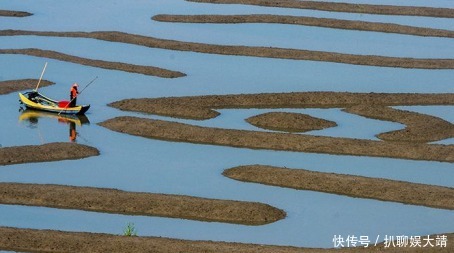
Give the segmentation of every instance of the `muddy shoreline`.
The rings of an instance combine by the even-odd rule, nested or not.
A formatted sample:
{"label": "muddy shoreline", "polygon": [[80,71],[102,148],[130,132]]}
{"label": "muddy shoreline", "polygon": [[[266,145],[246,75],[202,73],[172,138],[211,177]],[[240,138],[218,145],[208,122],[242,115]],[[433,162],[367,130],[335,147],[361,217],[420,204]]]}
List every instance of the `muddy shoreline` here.
{"label": "muddy shoreline", "polygon": [[152,20],[163,22],[196,23],[234,24],[243,23],[266,23],[285,24],[311,26],[341,29],[366,31],[390,33],[403,34],[419,36],[441,37],[454,38],[454,31],[439,29],[409,26],[390,23],[385,23],[361,21],[346,20],[326,18],[304,17],[291,16],[258,14],[256,15],[170,15],[160,14],[152,17]]}
{"label": "muddy shoreline", "polygon": [[275,150],[343,155],[383,157],[417,160],[422,160],[446,162],[454,162],[454,145],[420,144],[416,143],[376,141],[344,138],[285,133],[275,133],[228,129],[202,127],[180,123],[126,116],[110,119],[100,123],[100,125],[114,131],[154,139],[169,141],[237,147],[243,148]]}
{"label": "muddy shoreline", "polygon": [[270,112],[246,118],[246,122],[250,124],[263,129],[280,131],[289,132],[305,132],[315,130],[319,130],[323,129],[338,126],[335,122],[313,117],[305,114],[298,113],[276,112]]}
{"label": "muddy shoreline", "polygon": [[388,15],[426,16],[429,17],[439,17],[454,18],[454,9],[444,8],[423,7],[405,6],[377,5],[365,4],[343,3],[330,2],[312,1],[282,0],[185,0],[189,2],[223,4],[234,4],[255,5],[269,7],[292,8],[318,10],[325,11],[338,12],[361,13]]}
{"label": "muddy shoreline", "polygon": [[49,144],[6,147],[0,148],[0,166],[25,163],[47,162],[54,161],[80,159],[99,155],[99,152],[96,148],[76,143],[47,143]]}
{"label": "muddy shoreline", "polygon": [[[139,252],[172,253],[178,252],[193,253],[299,253],[307,252],[318,253],[338,252],[343,253],[372,252],[370,251],[381,252],[398,253],[415,252],[432,253],[437,252],[448,253],[454,251],[454,234],[450,233],[441,234],[447,236],[447,243],[446,247],[429,247],[425,248],[395,247],[385,248],[383,242],[374,247],[373,241],[368,248],[361,247],[353,248],[331,249],[309,248],[302,248],[286,246],[279,246],[252,244],[206,241],[196,241],[157,237],[133,237],[98,233],[76,232],[68,232],[53,230],[44,230],[4,227],[0,227],[0,249],[5,250],[25,252],[85,252],[89,253],[98,252]],[[431,235],[430,238],[435,238],[437,235]],[[428,235],[422,235],[421,238],[425,237]]]}
{"label": "muddy shoreline", "polygon": [[90,211],[131,215],[139,215],[164,217],[185,219],[214,222],[219,222],[249,225],[264,225],[285,218],[285,212],[270,205],[254,202],[212,199],[179,195],[136,192],[129,192],[113,189],[56,185],[50,185],[11,183],[0,183],[0,204],[25,205]]}
{"label": "muddy shoreline", "polygon": [[[0,81],[0,95],[8,94],[11,93],[23,90],[28,90],[36,88],[36,86],[39,80],[37,79],[22,79],[18,80],[14,80]],[[40,85],[40,87],[44,87],[49,86],[55,84],[53,82],[45,80],[41,80]]]}
{"label": "muddy shoreline", "polygon": [[360,106],[347,107],[344,111],[366,117],[381,120],[397,122],[406,125],[404,129],[377,134],[377,138],[387,141],[397,141],[420,142],[429,142],[442,140],[454,137],[454,124],[451,123],[440,118],[424,114],[381,106],[370,106],[358,105]]}
{"label": "muddy shoreline", "polygon": [[387,179],[319,172],[300,169],[292,169],[261,165],[250,165],[231,168],[224,171],[223,175],[229,178],[244,182],[258,183],[267,185],[276,186],[301,190],[307,190],[337,194],[360,198],[365,198],[402,203],[407,204],[424,206],[443,209],[454,210],[454,188],[412,183]]}
{"label": "muddy shoreline", "polygon": [[296,49],[267,47],[220,45],[169,40],[125,33],[121,32],[57,32],[10,30],[0,30],[0,36],[6,36],[29,35],[58,37],[89,38],[114,42],[118,42],[138,45],[153,48],[157,48],[180,51],[187,51],[201,53],[225,55],[233,55],[283,59],[316,61],[369,66],[401,68],[432,69],[454,69],[454,59],[433,59],[398,57],[392,57],[372,55],[358,55],[333,52],[316,51]]}
{"label": "muddy shoreline", "polygon": [[179,118],[185,118],[199,120],[212,119],[220,114],[213,109],[246,108],[345,108],[359,105],[376,106],[374,105],[387,106],[410,105],[454,105],[454,93],[437,94],[409,93],[363,93],[341,92],[293,92],[291,93],[272,93],[250,94],[218,95],[177,97],[126,99],[108,104],[111,106],[121,110],[139,112]]}
{"label": "muddy shoreline", "polygon": [[58,52],[48,50],[44,50],[32,48],[26,49],[0,49],[0,54],[19,54],[40,57],[54,59],[88,66],[97,67],[105,69],[116,70],[147,75],[160,77],[167,78],[173,78],[182,77],[186,75],[180,72],[168,70],[156,67],[150,66],[144,66],[125,63],[117,62],[110,62],[101,60],[97,60],[79,57],[65,54]]}
{"label": "muddy shoreline", "polygon": [[0,11],[0,16],[7,17],[25,17],[33,15],[32,13],[21,11],[2,10],[0,10]]}

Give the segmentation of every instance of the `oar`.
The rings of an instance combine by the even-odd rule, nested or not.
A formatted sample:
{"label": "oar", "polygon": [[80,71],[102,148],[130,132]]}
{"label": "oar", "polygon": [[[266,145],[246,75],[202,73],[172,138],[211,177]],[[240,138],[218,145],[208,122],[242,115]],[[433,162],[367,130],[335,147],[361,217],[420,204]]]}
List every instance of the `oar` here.
{"label": "oar", "polygon": [[35,93],[38,89],[43,76],[47,66],[47,62],[46,62],[41,74],[41,75],[37,84],[36,88],[34,89]]}
{"label": "oar", "polygon": [[[79,95],[83,93],[82,92],[98,78],[98,76],[97,76],[87,84],[79,93]],[[72,99],[71,100],[58,114],[59,115],[65,110],[66,110],[69,105],[77,96]]]}

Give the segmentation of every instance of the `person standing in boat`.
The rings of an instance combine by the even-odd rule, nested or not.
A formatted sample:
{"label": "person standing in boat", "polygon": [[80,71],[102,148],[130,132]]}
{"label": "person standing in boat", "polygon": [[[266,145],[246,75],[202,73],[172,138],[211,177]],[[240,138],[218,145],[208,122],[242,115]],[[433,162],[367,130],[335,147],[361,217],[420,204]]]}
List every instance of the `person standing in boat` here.
{"label": "person standing in boat", "polygon": [[77,98],[78,93],[79,95],[78,89],[78,85],[79,84],[75,83],[71,86],[70,93],[70,102],[69,107],[74,107],[76,106]]}

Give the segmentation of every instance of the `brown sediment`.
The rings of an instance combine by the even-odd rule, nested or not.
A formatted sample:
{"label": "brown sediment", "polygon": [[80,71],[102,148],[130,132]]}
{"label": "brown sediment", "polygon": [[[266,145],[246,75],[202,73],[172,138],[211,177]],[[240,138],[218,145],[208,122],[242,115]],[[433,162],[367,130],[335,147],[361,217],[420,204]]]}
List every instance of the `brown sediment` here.
{"label": "brown sediment", "polygon": [[246,118],[246,121],[251,124],[260,128],[272,130],[291,132],[304,132],[314,130],[318,130],[336,126],[338,125],[335,122],[323,119],[317,118],[307,115],[299,113],[277,112],[270,112]]}
{"label": "brown sediment", "polygon": [[419,205],[450,210],[454,210],[454,188],[412,183],[392,180],[377,178],[372,178],[359,176],[317,172],[300,169],[292,169],[261,165],[251,165],[247,166],[240,166],[225,170],[222,174],[229,178],[245,182],[250,182],[302,190],[307,190],[331,193],[361,198],[377,199],[377,200],[397,202],[406,204]]}
{"label": "brown sediment", "polygon": [[220,23],[224,24],[247,23],[274,23],[322,27],[342,29],[368,31],[403,34],[420,36],[443,37],[454,38],[454,31],[439,29],[409,26],[390,23],[369,22],[365,21],[346,20],[326,18],[292,16],[274,15],[259,14],[255,15],[166,15],[162,14],[151,17],[154,21],[171,22],[194,23]]}
{"label": "brown sediment", "polygon": [[264,149],[301,152],[335,154],[344,155],[369,156],[436,161],[447,162],[454,162],[454,145],[446,145],[426,144],[403,142],[387,142],[344,138],[285,133],[277,133],[237,130],[203,127],[173,122],[133,117],[118,117],[99,123],[99,125],[115,131],[148,138],[172,141],[237,147],[257,149]]}
{"label": "brown sediment", "polygon": [[285,212],[269,205],[255,202],[250,202],[227,200],[211,199],[179,195],[160,194],[136,192],[129,192],[112,189],[55,185],[22,184],[16,183],[0,183],[0,204],[8,204],[51,207],[56,208],[73,209],[121,214],[155,216],[187,219],[204,221],[232,223],[250,225],[264,225],[285,218]]}
{"label": "brown sediment", "polygon": [[401,93],[361,93],[339,92],[295,92],[293,93],[274,93],[252,94],[221,95],[198,96],[131,99],[127,99],[108,104],[118,109],[173,117],[195,119],[200,120],[214,118],[220,114],[212,109],[233,108],[344,108],[359,105],[375,105],[386,106],[409,105],[454,105],[454,93],[435,94]]}
{"label": "brown sediment", "polygon": [[78,64],[101,68],[114,70],[118,70],[128,72],[161,77],[166,78],[173,78],[185,76],[183,73],[164,69],[156,67],[150,66],[146,66],[136,65],[125,63],[104,61],[85,58],[69,55],[58,52],[48,50],[44,50],[32,48],[26,49],[0,49],[0,54],[18,54],[34,56],[54,59],[62,61],[70,62]]}
{"label": "brown sediment", "polygon": [[[32,89],[36,88],[36,86],[39,80],[35,79],[21,79],[19,80],[14,80],[0,81],[0,95],[6,94],[22,90]],[[51,85],[55,84],[54,83],[46,80],[41,80],[40,85],[40,87],[45,87]]]}
{"label": "brown sediment", "polygon": [[[443,234],[438,236],[446,236],[446,247],[399,247],[393,247],[385,248],[383,242],[374,247],[374,242],[371,242],[368,248],[363,247],[335,249],[306,248],[238,243],[205,241],[196,241],[166,238],[160,237],[132,237],[98,233],[76,232],[68,232],[52,230],[44,230],[4,227],[0,227],[0,249],[4,250],[40,252],[86,252],[90,253],[97,252],[139,252],[172,253],[178,252],[193,253],[299,253],[307,252],[318,253],[336,252],[345,253],[368,252],[388,252],[392,253],[403,252],[415,252],[432,253],[437,252],[448,253],[454,251],[454,234],[450,233]],[[429,235],[430,238],[435,239],[437,235]],[[427,238],[427,234],[419,238]]]}
{"label": "brown sediment", "polygon": [[34,15],[28,12],[18,11],[4,10],[0,10],[0,16],[9,17],[25,17]]}
{"label": "brown sediment", "polygon": [[96,148],[76,143],[47,143],[49,144],[6,147],[0,148],[0,165],[7,165],[25,163],[46,162],[53,161],[68,160],[79,159],[99,155],[99,152]]}
{"label": "brown sediment", "polygon": [[317,61],[369,66],[424,69],[454,69],[454,59],[434,59],[380,56],[374,55],[359,55],[330,52],[295,49],[281,48],[245,46],[219,45],[169,40],[118,32],[49,32],[14,30],[0,30],[0,36],[30,35],[41,36],[68,37],[79,37],[132,44],[155,48],[213,54],[228,55],[233,55],[282,59],[301,60]]}
{"label": "brown sediment", "polygon": [[454,18],[454,9],[446,8],[421,7],[407,6],[377,5],[366,4],[344,3],[313,1],[283,0],[186,0],[190,2],[222,4],[233,4],[256,5],[270,7],[293,8],[319,10],[324,11],[339,12],[362,13],[386,15],[397,15],[420,16],[437,17]]}
{"label": "brown sediment", "polygon": [[451,123],[440,118],[424,114],[391,108],[383,106],[371,106],[359,105],[344,109],[344,111],[375,119],[398,122],[406,125],[405,129],[378,134],[377,137],[383,140],[390,141],[428,142],[441,140],[454,137],[454,124]]}

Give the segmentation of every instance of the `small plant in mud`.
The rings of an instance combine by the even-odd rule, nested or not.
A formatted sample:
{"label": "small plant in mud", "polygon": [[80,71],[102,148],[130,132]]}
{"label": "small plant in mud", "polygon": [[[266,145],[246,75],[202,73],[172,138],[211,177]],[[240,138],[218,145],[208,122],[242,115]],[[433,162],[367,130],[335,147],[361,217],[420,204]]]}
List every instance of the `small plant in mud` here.
{"label": "small plant in mud", "polygon": [[134,223],[128,223],[126,227],[123,232],[123,235],[126,236],[137,236],[137,231],[136,231]]}

